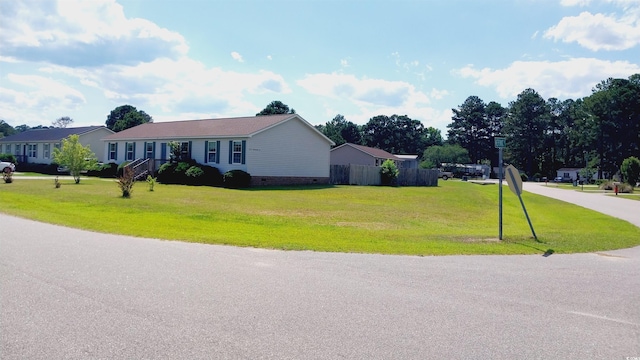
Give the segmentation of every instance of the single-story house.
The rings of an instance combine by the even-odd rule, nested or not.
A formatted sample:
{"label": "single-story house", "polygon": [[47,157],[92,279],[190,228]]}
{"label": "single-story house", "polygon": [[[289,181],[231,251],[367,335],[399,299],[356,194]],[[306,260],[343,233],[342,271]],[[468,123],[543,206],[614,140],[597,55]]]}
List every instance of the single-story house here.
{"label": "single-story house", "polygon": [[329,150],[334,143],[298,114],[277,115],[145,123],[102,138],[105,162],[119,163],[141,159],[154,159],[155,169],[170,159],[170,150],[168,143],[174,141],[180,143],[181,157],[191,159],[201,164],[216,167],[222,173],[232,170],[242,170],[252,175],[252,185],[272,185],[295,184],[328,183],[330,174],[329,161]]}
{"label": "single-story house", "polygon": [[[583,169],[584,168],[561,168],[557,170],[557,177],[569,178],[573,181],[582,179],[581,178],[580,173]],[[598,178],[598,174],[596,170],[592,176],[592,180],[597,180]]]}
{"label": "single-story house", "polygon": [[346,143],[331,149],[331,165],[348,165],[353,164],[357,165],[380,166],[385,160],[393,160],[399,168],[404,160],[386,151],[379,149],[350,143]]}
{"label": "single-story house", "polygon": [[51,164],[53,160],[53,149],[61,146],[61,141],[71,135],[78,135],[80,143],[85,146],[89,146],[99,161],[105,161],[102,138],[114,132],[104,126],[87,126],[85,127],[33,129],[9,136],[0,139],[0,153],[7,153],[15,155],[18,163],[26,163]]}
{"label": "single-story house", "polygon": [[403,168],[412,169],[417,169],[419,166],[418,159],[418,155],[408,154],[393,154],[404,161],[400,164]]}

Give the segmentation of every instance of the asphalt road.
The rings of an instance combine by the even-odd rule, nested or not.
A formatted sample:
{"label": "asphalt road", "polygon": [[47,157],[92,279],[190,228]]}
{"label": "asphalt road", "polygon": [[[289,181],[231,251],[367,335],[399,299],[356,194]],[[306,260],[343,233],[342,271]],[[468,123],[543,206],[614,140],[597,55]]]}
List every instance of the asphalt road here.
{"label": "asphalt road", "polygon": [[424,257],[277,251],[173,242],[100,234],[50,225],[0,214],[0,359],[460,359],[621,359],[640,356],[640,247],[597,254],[534,256],[466,256]]}

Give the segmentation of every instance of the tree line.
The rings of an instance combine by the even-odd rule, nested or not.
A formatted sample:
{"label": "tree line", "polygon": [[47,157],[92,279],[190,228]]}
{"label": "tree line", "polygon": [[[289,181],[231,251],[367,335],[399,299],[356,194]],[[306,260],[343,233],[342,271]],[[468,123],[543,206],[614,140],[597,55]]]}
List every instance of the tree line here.
{"label": "tree line", "polygon": [[494,147],[494,138],[498,136],[506,137],[506,148],[504,152],[504,161],[513,165],[530,176],[543,177],[553,177],[558,169],[564,167],[588,168],[598,172],[600,177],[611,177],[618,172],[625,158],[640,157],[640,74],[635,74],[626,79],[609,78],[596,85],[589,96],[575,100],[544,99],[533,89],[525,89],[506,108],[494,101],[486,103],[477,96],[470,96],[453,111],[452,122],[448,125],[447,138],[445,142],[439,130],[431,127],[425,128],[420,121],[412,119],[405,115],[379,115],[371,118],[367,124],[358,125],[346,120],[343,115],[338,115],[324,125],[315,127],[338,145],[348,142],[382,149],[395,154],[421,154],[421,167],[436,167],[446,162],[484,164],[498,166],[497,151]]}

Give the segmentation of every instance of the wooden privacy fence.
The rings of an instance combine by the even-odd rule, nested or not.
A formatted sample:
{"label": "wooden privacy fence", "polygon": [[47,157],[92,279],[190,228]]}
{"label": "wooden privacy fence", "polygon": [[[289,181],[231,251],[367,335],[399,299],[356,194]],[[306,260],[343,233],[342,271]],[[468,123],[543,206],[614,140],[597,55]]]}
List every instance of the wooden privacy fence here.
{"label": "wooden privacy fence", "polygon": [[[330,165],[330,184],[355,185],[381,185],[380,167],[363,165]],[[426,169],[410,169],[400,168],[400,173],[397,180],[399,186],[437,186],[438,178],[438,171]]]}

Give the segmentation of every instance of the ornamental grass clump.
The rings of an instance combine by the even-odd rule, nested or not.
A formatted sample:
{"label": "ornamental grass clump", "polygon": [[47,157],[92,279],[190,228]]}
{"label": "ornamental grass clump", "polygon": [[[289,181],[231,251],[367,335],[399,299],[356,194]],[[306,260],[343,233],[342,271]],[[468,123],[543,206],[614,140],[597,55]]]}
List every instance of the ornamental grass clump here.
{"label": "ornamental grass clump", "polygon": [[122,176],[118,177],[117,183],[122,192],[122,198],[131,198],[132,189],[135,181],[133,170],[128,167],[124,167]]}

